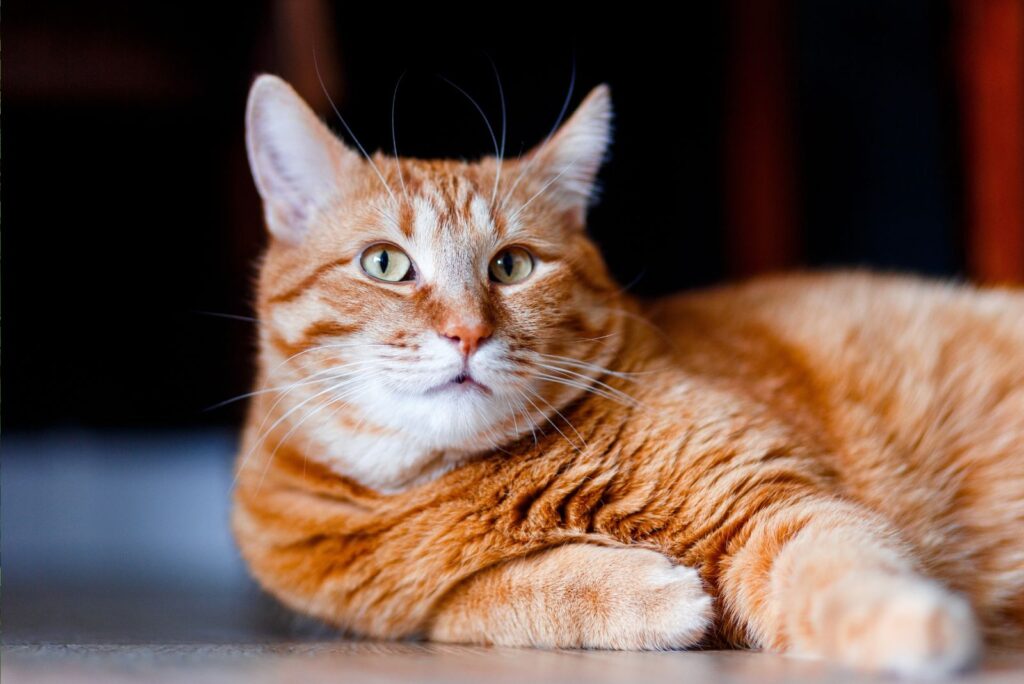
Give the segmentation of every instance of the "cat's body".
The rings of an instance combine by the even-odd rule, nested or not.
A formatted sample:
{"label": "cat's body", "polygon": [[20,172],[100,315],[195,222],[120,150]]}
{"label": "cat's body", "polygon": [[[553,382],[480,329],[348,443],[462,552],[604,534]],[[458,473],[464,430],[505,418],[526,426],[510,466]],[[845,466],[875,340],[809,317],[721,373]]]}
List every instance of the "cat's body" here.
{"label": "cat's body", "polygon": [[[703,642],[758,646],[828,657],[867,668],[942,673],[963,666],[977,654],[979,631],[992,642],[1020,644],[1024,634],[1024,295],[857,273],[783,276],[644,304],[620,292],[581,230],[582,207],[607,138],[606,91],[594,94],[558,134],[530,158],[540,167],[571,142],[576,157],[587,159],[586,138],[603,135],[584,187],[566,189],[519,226],[506,213],[494,219],[477,200],[496,180],[493,159],[476,165],[408,160],[392,167],[381,155],[381,184],[401,184],[417,200],[378,207],[340,220],[336,197],[317,207],[320,224],[300,239],[272,245],[260,279],[261,384],[281,390],[256,395],[238,468],[234,524],[240,548],[261,584],[294,608],[352,631],[379,637],[420,637],[501,644],[638,648],[682,647]],[[491,232],[516,235],[536,255],[532,276],[508,285],[474,283],[481,221]],[[377,285],[352,264],[394,205],[394,233],[416,261],[416,280]],[[419,365],[462,368],[457,379],[421,393],[402,384],[416,382]],[[250,153],[274,233],[274,217],[288,212],[274,202],[251,138]],[[568,174],[556,166],[545,178],[529,179],[518,207]],[[421,230],[446,241],[447,249],[428,257]],[[382,192],[371,176],[341,201]],[[250,130],[259,130],[260,96],[250,101]],[[502,239],[487,239],[481,256],[502,251]],[[332,389],[330,368],[345,369],[342,384]],[[502,377],[522,384],[502,395]]]}

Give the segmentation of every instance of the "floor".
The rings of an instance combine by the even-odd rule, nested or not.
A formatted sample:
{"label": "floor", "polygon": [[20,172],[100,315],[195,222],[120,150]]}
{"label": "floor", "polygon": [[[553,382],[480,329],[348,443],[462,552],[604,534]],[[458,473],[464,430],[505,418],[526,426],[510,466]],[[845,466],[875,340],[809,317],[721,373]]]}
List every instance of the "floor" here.
{"label": "floor", "polygon": [[[236,645],[173,644],[105,645],[4,645],[1,671],[5,684],[28,682],[100,683],[225,682],[301,682],[311,684],[322,682],[400,682],[498,684],[506,682],[541,684],[548,682],[599,684],[607,682],[719,682],[723,684],[755,682],[849,682],[892,681],[839,671],[816,662],[748,652],[669,652],[665,653],[565,652],[411,644],[332,641]],[[989,662],[982,671],[956,679],[963,682],[1024,682],[1024,660],[1016,658]]]}
{"label": "floor", "polygon": [[[95,684],[186,682],[190,683],[333,682],[521,683],[583,682],[587,684],[653,682],[720,682],[724,683],[783,682],[881,682],[893,680],[843,671],[819,662],[751,652],[663,652],[647,653],[480,648],[425,644],[347,641],[318,624],[297,617],[255,590],[203,592],[191,589],[97,591],[54,586],[48,591],[5,591],[0,598],[3,622],[0,680],[5,684],[44,682]],[[990,656],[978,670],[955,680],[967,683],[1024,682],[1024,655]]]}
{"label": "floor", "polygon": [[[92,683],[233,682],[470,682],[477,684],[568,682],[851,682],[890,681],[837,670],[822,663],[747,652],[677,652],[667,653],[565,652],[343,641],[324,628],[296,617],[259,592],[241,566],[226,528],[233,436],[227,433],[109,434],[68,432],[43,435],[5,435],[3,448],[2,523],[3,590],[0,599],[2,622],[0,672],[3,684],[26,682]],[[1024,682],[1024,654],[989,658],[978,671],[957,679],[964,682]]]}

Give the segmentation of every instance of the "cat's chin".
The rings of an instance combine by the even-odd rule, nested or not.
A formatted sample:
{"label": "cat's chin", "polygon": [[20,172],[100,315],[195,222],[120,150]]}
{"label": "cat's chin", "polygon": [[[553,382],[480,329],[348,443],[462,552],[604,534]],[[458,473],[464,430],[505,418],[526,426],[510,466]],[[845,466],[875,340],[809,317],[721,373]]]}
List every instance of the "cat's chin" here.
{"label": "cat's chin", "polygon": [[494,394],[491,389],[468,374],[461,374],[455,378],[438,385],[426,391],[424,395],[428,397],[449,396],[457,397],[469,393],[478,393],[486,395]]}
{"label": "cat's chin", "polygon": [[417,393],[401,393],[383,392],[365,397],[364,409],[371,421],[402,434],[425,450],[446,450],[477,451],[494,446],[496,439],[502,439],[499,426],[508,425],[510,406],[509,401],[484,383],[474,378],[460,376]]}
{"label": "cat's chin", "polygon": [[460,464],[491,451],[512,440],[516,435],[501,432],[508,421],[509,406],[506,400],[492,391],[458,383],[453,387],[442,387],[428,394],[380,395],[360,406],[367,420],[387,429],[383,432],[368,431],[340,436],[329,431],[320,433],[321,443],[327,447],[319,454],[326,464],[342,474],[383,493],[392,493],[430,481]]}

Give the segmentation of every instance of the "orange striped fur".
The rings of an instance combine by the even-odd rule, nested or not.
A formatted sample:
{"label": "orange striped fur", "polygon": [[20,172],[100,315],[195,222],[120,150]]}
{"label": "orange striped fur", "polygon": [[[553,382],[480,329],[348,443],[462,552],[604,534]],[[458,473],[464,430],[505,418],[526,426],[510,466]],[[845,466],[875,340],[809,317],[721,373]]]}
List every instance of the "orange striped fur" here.
{"label": "orange striped fur", "polygon": [[[610,98],[606,87],[595,89],[558,133],[521,159],[468,162],[361,156],[331,136],[286,84],[261,76],[249,100],[249,152],[272,236],[259,281],[260,374],[239,457],[233,525],[242,552],[258,582],[290,607],[358,635],[517,645],[643,649],[713,644],[791,651],[869,669],[931,675],[967,667],[984,644],[1021,645],[1024,632],[1024,294],[861,273],[782,276],[644,303],[627,295],[613,282],[584,228],[586,205],[609,138]],[[395,284],[372,279],[359,266],[364,248],[378,242],[393,243],[413,260],[416,278]],[[535,269],[524,281],[506,286],[488,279],[488,262],[510,244],[532,252]],[[673,269],[672,256],[638,243],[637,257]]]}

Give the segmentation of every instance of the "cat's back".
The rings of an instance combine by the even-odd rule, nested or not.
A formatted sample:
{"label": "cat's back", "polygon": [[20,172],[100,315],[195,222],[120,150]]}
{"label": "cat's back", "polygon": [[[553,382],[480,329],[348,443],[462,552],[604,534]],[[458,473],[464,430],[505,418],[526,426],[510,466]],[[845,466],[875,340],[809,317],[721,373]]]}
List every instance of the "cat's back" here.
{"label": "cat's back", "polygon": [[689,317],[698,316],[730,328],[741,328],[762,325],[798,340],[812,340],[820,345],[836,344],[847,349],[857,336],[877,334],[883,339],[923,342],[908,337],[935,327],[949,333],[970,328],[983,337],[1021,339],[1024,334],[1024,289],[985,288],[908,276],[855,271],[838,271],[829,273],[799,273],[762,277],[739,284],[671,296],[653,303],[649,311],[654,322],[672,336],[693,334],[685,326]]}
{"label": "cat's back", "polygon": [[1020,380],[1024,367],[1024,289],[983,288],[906,276],[847,271],[832,273],[809,273],[766,277],[735,285],[673,296],[653,303],[647,312],[656,326],[678,347],[703,346],[709,337],[726,346],[754,354],[782,345],[808,366],[808,371],[833,379],[853,371],[864,377],[912,377],[923,382],[955,377],[968,382],[976,372],[989,383],[999,378]]}
{"label": "cat's back", "polygon": [[1024,290],[980,288],[912,277],[855,272],[797,274],[756,279],[742,284],[670,297],[653,304],[647,313],[686,364],[696,355],[718,360],[714,367],[755,383],[759,376],[782,372],[798,376],[813,389],[821,410],[843,424],[861,412],[872,427],[878,419],[920,447],[922,432],[952,438],[955,433],[1000,419],[1003,430],[1020,430],[1024,440]]}
{"label": "cat's back", "polygon": [[1024,516],[1024,309],[1024,290],[987,289],[908,277],[855,272],[768,277],[737,285],[671,297],[652,304],[647,313],[673,348],[680,366],[731,376],[731,384],[771,404],[799,387],[800,399],[789,404],[816,416],[812,423],[834,453],[828,454],[842,492],[895,520],[939,575],[953,583],[984,566],[989,571],[972,586],[960,586],[983,602],[997,602],[1001,573],[1017,570],[1024,548],[1014,537]]}

